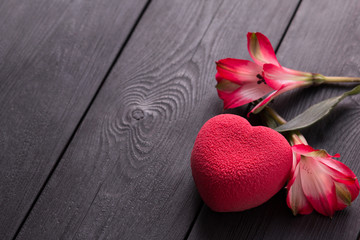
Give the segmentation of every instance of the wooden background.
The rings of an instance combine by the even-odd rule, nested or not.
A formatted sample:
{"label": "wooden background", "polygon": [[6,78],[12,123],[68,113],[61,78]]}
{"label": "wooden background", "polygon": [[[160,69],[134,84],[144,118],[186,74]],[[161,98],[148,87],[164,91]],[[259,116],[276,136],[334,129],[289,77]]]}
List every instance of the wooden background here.
{"label": "wooden background", "polygon": [[[0,239],[358,239],[360,230],[360,203],[358,199],[348,208],[335,214],[332,219],[316,214],[293,217],[285,202],[286,193],[284,189],[260,207],[238,213],[214,213],[200,199],[192,178],[190,166],[190,154],[198,131],[208,119],[223,112],[222,103],[215,90],[215,61],[227,57],[250,59],[246,47],[246,34],[250,31],[258,31],[268,36],[276,49],[279,62],[286,67],[328,75],[349,76],[360,76],[360,2],[356,0],[339,1],[331,0],[181,0],[36,0],[30,1],[13,0],[0,2],[0,231]],[[348,165],[356,175],[360,176],[360,96],[351,96],[342,102],[331,115],[303,132],[313,147],[326,149],[332,154],[339,152],[342,156],[340,160]],[[276,99],[273,107],[289,119],[315,103],[350,89],[353,85],[334,85],[295,90]],[[228,112],[244,114],[246,107]]]}

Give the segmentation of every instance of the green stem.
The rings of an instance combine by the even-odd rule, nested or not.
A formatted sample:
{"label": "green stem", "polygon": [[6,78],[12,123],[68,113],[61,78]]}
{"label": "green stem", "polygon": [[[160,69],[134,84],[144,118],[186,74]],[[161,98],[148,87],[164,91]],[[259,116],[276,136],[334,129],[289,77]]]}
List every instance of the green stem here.
{"label": "green stem", "polygon": [[265,110],[279,125],[285,124],[286,122],[286,120],[281,117],[275,110],[267,106],[266,105]]}
{"label": "green stem", "polygon": [[290,138],[290,143],[293,147],[293,145],[302,144],[308,145],[308,144],[305,138],[299,131],[295,130],[296,131],[291,131],[290,133],[291,139]]}
{"label": "green stem", "polygon": [[[288,134],[287,138],[291,145],[300,144],[306,144],[307,146],[307,142],[303,135],[297,130],[292,131],[288,132]],[[267,106],[264,109],[268,115],[272,118],[280,125],[285,124],[287,121],[280,116],[275,110]]]}
{"label": "green stem", "polygon": [[360,82],[360,78],[358,77],[345,77],[329,76],[324,76],[324,79],[323,79],[325,83],[347,82],[349,83],[354,82]]}

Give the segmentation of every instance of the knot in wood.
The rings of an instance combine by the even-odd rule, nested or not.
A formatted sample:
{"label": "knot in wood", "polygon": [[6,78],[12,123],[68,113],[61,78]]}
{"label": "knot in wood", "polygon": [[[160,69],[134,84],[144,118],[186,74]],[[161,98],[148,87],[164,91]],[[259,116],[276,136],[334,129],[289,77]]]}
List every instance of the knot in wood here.
{"label": "knot in wood", "polygon": [[132,111],[132,118],[137,119],[135,120],[140,120],[144,118],[144,114],[143,110],[139,109],[136,109]]}

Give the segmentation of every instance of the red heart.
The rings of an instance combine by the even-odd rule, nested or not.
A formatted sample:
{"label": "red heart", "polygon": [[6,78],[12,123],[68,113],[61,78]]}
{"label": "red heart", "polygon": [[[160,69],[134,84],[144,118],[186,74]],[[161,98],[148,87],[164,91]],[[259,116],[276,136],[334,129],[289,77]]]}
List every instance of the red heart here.
{"label": "red heart", "polygon": [[199,132],[194,145],[191,157],[191,165],[194,181],[203,200],[212,210],[220,212],[240,211],[252,208],[260,205],[268,200],[282,188],[288,178],[292,164],[292,151],[290,146],[286,139],[279,133],[269,128],[260,126],[252,127],[247,120],[239,116],[230,114],[224,114],[214,117],[206,122]]}

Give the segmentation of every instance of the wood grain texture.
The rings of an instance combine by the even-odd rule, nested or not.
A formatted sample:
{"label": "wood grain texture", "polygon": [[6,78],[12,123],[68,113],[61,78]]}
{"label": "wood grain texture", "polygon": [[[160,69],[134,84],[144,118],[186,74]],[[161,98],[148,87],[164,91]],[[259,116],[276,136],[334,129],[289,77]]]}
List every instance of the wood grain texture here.
{"label": "wood grain texture", "polygon": [[0,212],[0,239],[12,238],[65,146],[118,52],[125,40],[146,2],[145,0],[127,0],[101,1],[68,0],[56,1],[41,0],[27,1],[13,0],[15,1],[1,1],[0,6],[0,110]]}
{"label": "wood grain texture", "polygon": [[[143,17],[109,78],[104,85],[83,123],[38,201],[19,235],[19,239],[35,238],[42,239],[64,238],[87,239],[183,239],[202,204],[192,179],[189,160],[192,146],[198,131],[206,120],[222,111],[222,104],[217,97],[214,85],[215,66],[214,61],[230,54],[234,57],[248,58],[246,47],[246,35],[248,31],[264,31],[275,43],[279,42],[283,32],[298,1],[237,1],[233,0],[219,1],[175,1],[159,0],[152,2]],[[253,18],[254,15],[262,15],[264,18]],[[275,14],[281,10],[283,15]],[[234,47],[229,49],[228,44]]]}
{"label": "wood grain texture", "polygon": [[[277,55],[280,63],[287,67],[305,71],[316,72],[327,75],[344,76],[360,76],[360,32],[359,1],[340,2],[336,1],[315,1],[303,0],[288,33],[281,45]],[[314,212],[310,215],[293,217],[285,201],[287,191],[283,190],[262,206],[244,212],[225,214],[215,213],[204,207],[188,239],[352,239],[358,239],[360,227],[360,199],[355,200],[351,206],[344,210],[337,212],[332,219],[320,215]],[[340,160],[351,168],[358,177],[360,174],[359,149],[360,143],[359,137],[360,129],[360,96],[352,96],[340,103],[329,116],[303,132],[309,143],[315,148],[324,148],[332,154],[339,152],[342,156]],[[286,119],[290,119],[303,111],[310,106],[326,98],[339,95],[355,85],[351,84],[345,86],[339,85],[314,87],[294,91],[276,99],[272,106],[282,114]]]}

